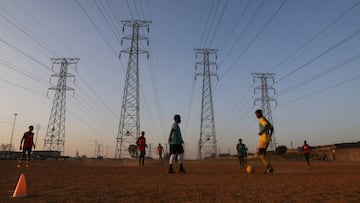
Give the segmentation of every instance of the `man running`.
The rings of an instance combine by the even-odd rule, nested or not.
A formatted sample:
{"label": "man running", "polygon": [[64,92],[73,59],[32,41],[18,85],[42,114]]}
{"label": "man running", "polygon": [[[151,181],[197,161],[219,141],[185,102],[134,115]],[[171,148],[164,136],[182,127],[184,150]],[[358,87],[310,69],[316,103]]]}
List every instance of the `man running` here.
{"label": "man running", "polygon": [[259,137],[258,152],[259,157],[263,163],[266,167],[267,168],[264,173],[269,174],[273,172],[274,170],[271,164],[268,156],[266,152],[270,142],[273,131],[273,127],[270,122],[269,123],[262,113],[262,110],[259,109],[254,112],[256,116],[259,120],[259,126],[260,132],[258,133]]}
{"label": "man running", "polygon": [[136,143],[139,151],[140,151],[139,162],[139,166],[143,166],[144,165],[144,161],[146,153],[146,149],[145,148],[149,147],[147,146],[145,136],[144,138],[145,133],[143,130],[141,133],[141,136],[138,138]]}
{"label": "man running", "polygon": [[159,160],[160,160],[162,164],[163,162],[163,160],[162,155],[164,151],[163,146],[159,143],[159,144],[157,148],[157,152],[159,156]]}

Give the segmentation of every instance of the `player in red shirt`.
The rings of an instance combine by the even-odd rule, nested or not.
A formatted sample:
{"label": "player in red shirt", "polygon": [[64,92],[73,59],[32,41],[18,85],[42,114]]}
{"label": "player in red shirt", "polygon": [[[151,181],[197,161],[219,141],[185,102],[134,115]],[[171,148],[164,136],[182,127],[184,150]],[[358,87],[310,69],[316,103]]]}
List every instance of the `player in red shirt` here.
{"label": "player in red shirt", "polygon": [[33,141],[34,133],[32,132],[34,128],[32,125],[30,126],[29,127],[29,131],[25,132],[21,140],[20,145],[20,150],[22,150],[22,155],[19,157],[17,167],[20,167],[21,165],[21,160],[25,158],[26,155],[26,167],[29,167],[29,162],[32,149],[33,146],[35,150],[35,145]]}
{"label": "player in red shirt", "polygon": [[303,149],[304,157],[307,163],[308,167],[310,166],[310,160],[309,162],[310,154],[310,146],[306,143],[308,142],[304,141],[304,144],[302,148]]}
{"label": "player in red shirt", "polygon": [[136,143],[139,151],[140,151],[139,162],[139,166],[144,165],[144,161],[146,152],[146,149],[145,148],[149,147],[147,146],[145,136],[144,138],[145,133],[143,130],[141,133],[141,136],[138,138]]}
{"label": "player in red shirt", "polygon": [[164,151],[164,149],[160,143],[159,144],[157,148],[157,150],[159,157],[159,158],[162,164],[163,162],[162,154]]}

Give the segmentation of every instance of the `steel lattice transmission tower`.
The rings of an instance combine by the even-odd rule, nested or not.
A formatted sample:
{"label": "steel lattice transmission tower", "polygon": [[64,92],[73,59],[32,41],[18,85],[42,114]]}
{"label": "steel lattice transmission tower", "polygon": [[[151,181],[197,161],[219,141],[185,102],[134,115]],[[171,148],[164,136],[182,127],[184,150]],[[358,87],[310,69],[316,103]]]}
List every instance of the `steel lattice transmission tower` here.
{"label": "steel lattice transmission tower", "polygon": [[116,138],[116,142],[115,159],[123,158],[124,153],[131,155],[130,150],[131,144],[132,146],[136,143],[136,139],[140,133],[140,116],[139,93],[139,54],[148,54],[148,51],[143,49],[139,48],[139,40],[146,40],[149,42],[147,37],[140,35],[140,28],[146,27],[148,32],[151,21],[135,20],[126,20],[121,22],[123,26],[123,32],[125,27],[132,27],[132,35],[124,36],[121,41],[126,40],[131,41],[130,47],[121,51],[120,54],[125,53],[129,55],[127,67],[125,84],[123,98],[122,102],[120,119],[117,137]]}
{"label": "steel lattice transmission tower", "polygon": [[51,77],[58,77],[58,81],[56,86],[50,87],[49,90],[55,90],[55,94],[49,120],[44,142],[44,149],[51,151],[59,151],[60,153],[64,153],[65,133],[65,117],[66,95],[66,91],[69,90],[74,91],[74,89],[67,86],[67,78],[70,77],[76,78],[73,74],[68,74],[68,67],[72,65],[74,66],[74,69],[76,69],[76,65],[80,59],[78,58],[52,58],[52,70],[54,70],[54,66],[60,66],[59,72],[52,74]]}
{"label": "steel lattice transmission tower", "polygon": [[[201,76],[203,78],[202,93],[201,117],[200,132],[200,137],[198,145],[198,158],[202,159],[206,157],[210,157],[215,158],[217,155],[217,144],[216,135],[214,114],[213,105],[212,91],[211,84],[211,76],[217,76],[216,72],[217,68],[217,63],[210,61],[211,56],[215,56],[215,59],[217,59],[217,55],[218,49],[195,49],[196,59],[196,66],[195,64],[196,71],[199,67],[199,71],[195,75],[195,81],[197,76]],[[215,67],[215,71],[211,71],[211,67]],[[198,59],[198,54],[202,56]]]}
{"label": "steel lattice transmission tower", "polygon": [[[261,90],[261,96],[257,98],[255,98],[254,103],[255,106],[257,101],[260,101],[263,114],[272,125],[273,121],[271,107],[271,102],[275,102],[275,103],[277,107],[277,102],[275,98],[274,100],[274,95],[276,94],[276,90],[271,86],[274,84],[275,80],[275,74],[273,73],[250,73],[252,74],[254,83],[255,83],[260,80],[260,85],[255,87],[254,90],[254,95],[257,94],[257,90]],[[277,145],[276,139],[275,137],[275,133],[273,133],[272,138],[272,140],[270,144],[270,150],[274,151],[276,149]]]}

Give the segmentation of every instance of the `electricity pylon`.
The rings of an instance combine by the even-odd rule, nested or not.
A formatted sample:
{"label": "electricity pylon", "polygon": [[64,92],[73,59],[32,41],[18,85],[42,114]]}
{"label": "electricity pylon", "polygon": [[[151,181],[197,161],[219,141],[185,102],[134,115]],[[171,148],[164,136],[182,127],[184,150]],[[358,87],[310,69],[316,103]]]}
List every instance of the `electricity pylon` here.
{"label": "electricity pylon", "polygon": [[78,58],[52,58],[52,70],[54,70],[54,66],[60,66],[59,72],[52,74],[50,79],[53,77],[58,77],[58,81],[56,86],[50,87],[49,90],[55,90],[55,94],[51,111],[48,125],[44,141],[44,149],[51,151],[58,151],[62,154],[64,153],[65,133],[65,121],[66,91],[69,90],[74,91],[74,89],[67,86],[67,77],[76,77],[72,74],[68,74],[68,66],[73,65],[76,70],[76,65],[80,59]]}
{"label": "electricity pylon", "polygon": [[124,40],[130,40],[131,44],[129,48],[122,50],[119,57],[121,56],[121,53],[129,54],[123,98],[122,102],[119,126],[117,135],[116,140],[115,159],[122,158],[126,154],[131,155],[130,150],[135,147],[136,139],[140,133],[140,116],[139,93],[139,54],[148,54],[148,51],[143,49],[139,48],[139,40],[149,40],[147,37],[140,35],[140,27],[147,27],[149,33],[149,27],[152,21],[134,20],[126,20],[121,22],[123,26],[123,33],[125,27],[132,27],[132,34],[127,36],[122,37],[121,43]]}
{"label": "electricity pylon", "polygon": [[[217,63],[210,61],[210,56],[215,55],[216,60],[218,49],[194,49],[196,56],[196,63],[195,68],[200,69],[195,75],[195,81],[197,76],[201,76],[203,78],[202,91],[201,119],[200,128],[200,136],[198,146],[198,159],[202,159],[207,157],[216,158],[217,154],[217,144],[216,135],[214,114],[213,105],[212,91],[211,84],[211,76],[217,76],[216,72],[217,68]],[[211,67],[215,67],[215,71],[211,71]],[[198,60],[198,54],[203,56]]]}
{"label": "electricity pylon", "polygon": [[[256,83],[257,79],[260,80],[260,86],[256,86],[254,89],[254,95],[257,94],[257,90],[261,90],[261,96],[257,98],[254,99],[254,105],[256,105],[256,102],[259,101],[261,102],[261,107],[263,114],[268,121],[273,125],[273,121],[271,107],[271,102],[275,102],[275,103],[277,107],[277,102],[275,98],[274,100],[274,95],[276,94],[276,90],[271,86],[274,84],[275,80],[275,74],[273,73],[250,73],[252,74],[254,83]],[[275,150],[277,146],[276,138],[275,137],[275,133],[273,133],[269,147],[271,151]],[[272,96],[270,96],[270,92],[272,92]]]}

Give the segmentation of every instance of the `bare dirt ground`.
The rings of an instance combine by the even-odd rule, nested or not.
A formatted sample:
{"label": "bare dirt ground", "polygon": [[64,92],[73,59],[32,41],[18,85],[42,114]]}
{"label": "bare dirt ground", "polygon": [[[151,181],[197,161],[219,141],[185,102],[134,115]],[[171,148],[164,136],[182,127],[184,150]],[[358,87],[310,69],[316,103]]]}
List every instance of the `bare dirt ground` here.
{"label": "bare dirt ground", "polygon": [[[257,171],[252,175],[247,174],[239,165],[238,160],[196,161],[188,161],[184,163],[187,173],[167,174],[167,163],[161,164],[157,161],[146,160],[144,167],[139,167],[136,161],[93,160],[79,161],[61,160],[33,161],[29,168],[16,168],[16,161],[0,160],[0,202],[79,202],[360,202],[360,162],[327,162],[313,161],[311,167],[307,168],[305,162],[301,161],[273,160],[274,174],[268,175],[263,174],[264,168],[258,159],[249,161]],[[26,176],[28,196],[20,198],[11,198],[21,172]],[[175,165],[174,169],[178,170],[178,165]]]}

